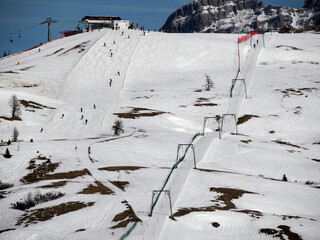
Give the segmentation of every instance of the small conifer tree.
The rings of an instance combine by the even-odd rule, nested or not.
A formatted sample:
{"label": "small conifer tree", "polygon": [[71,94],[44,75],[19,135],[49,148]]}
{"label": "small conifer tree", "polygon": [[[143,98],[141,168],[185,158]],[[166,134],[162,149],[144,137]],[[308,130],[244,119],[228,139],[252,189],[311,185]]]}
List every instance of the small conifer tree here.
{"label": "small conifer tree", "polygon": [[210,77],[210,76],[206,75],[206,79],[205,88],[206,91],[210,91],[212,87],[213,89],[214,86],[213,82]]}
{"label": "small conifer tree", "polygon": [[8,148],[7,148],[5,153],[4,156],[6,158],[11,158],[12,155],[10,153]]}
{"label": "small conifer tree", "polygon": [[12,141],[15,142],[18,140],[19,132],[16,127],[14,127],[13,132],[13,137]]}
{"label": "small conifer tree", "polygon": [[118,119],[119,120],[115,120],[113,127],[112,127],[114,131],[114,135],[118,136],[119,134],[120,136],[120,132],[124,132],[123,127],[123,123],[122,121]]}

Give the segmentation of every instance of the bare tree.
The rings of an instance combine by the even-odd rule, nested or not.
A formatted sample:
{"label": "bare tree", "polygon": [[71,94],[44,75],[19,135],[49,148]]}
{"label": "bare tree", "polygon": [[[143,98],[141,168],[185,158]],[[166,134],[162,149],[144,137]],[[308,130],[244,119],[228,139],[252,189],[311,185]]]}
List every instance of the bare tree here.
{"label": "bare tree", "polygon": [[120,136],[120,132],[124,132],[123,128],[123,124],[121,120],[115,120],[113,127],[112,127],[114,131],[114,135],[118,136],[119,134]]}
{"label": "bare tree", "polygon": [[16,127],[14,127],[13,132],[13,137],[12,141],[15,142],[18,140],[19,132]]}
{"label": "bare tree", "polygon": [[11,117],[14,118],[19,118],[19,117],[21,114],[21,110],[19,101],[16,95],[12,95],[10,99],[9,100],[9,104],[11,107]]}
{"label": "bare tree", "polygon": [[206,78],[205,89],[206,91],[210,91],[212,87],[213,89],[214,86],[213,82],[210,77],[210,75],[209,77],[206,73]]}

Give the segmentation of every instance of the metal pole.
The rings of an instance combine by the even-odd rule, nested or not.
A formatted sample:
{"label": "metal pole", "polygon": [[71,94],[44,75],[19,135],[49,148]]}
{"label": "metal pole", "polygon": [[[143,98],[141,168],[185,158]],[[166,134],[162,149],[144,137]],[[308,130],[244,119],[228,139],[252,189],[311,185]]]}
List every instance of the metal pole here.
{"label": "metal pole", "polygon": [[171,200],[170,191],[168,190],[167,192],[169,199],[170,208],[171,216],[173,215],[172,212],[172,207]]}
{"label": "metal pole", "polygon": [[219,139],[221,139],[221,120],[218,120],[219,134]]}
{"label": "metal pole", "polygon": [[193,151],[194,163],[194,168],[196,169],[197,168],[196,165],[196,159],[195,155],[194,146],[192,145],[191,147]]}
{"label": "metal pole", "polygon": [[51,40],[50,31],[50,21],[48,24],[48,42],[52,41]]}
{"label": "metal pole", "polygon": [[234,114],[235,123],[236,133],[238,134],[237,124],[236,115]]}
{"label": "metal pole", "polygon": [[245,88],[245,96],[247,99],[247,91],[245,79],[243,79],[243,83]]}
{"label": "metal pole", "polygon": [[204,118],[203,131],[203,137],[205,134],[205,130],[206,118]]}

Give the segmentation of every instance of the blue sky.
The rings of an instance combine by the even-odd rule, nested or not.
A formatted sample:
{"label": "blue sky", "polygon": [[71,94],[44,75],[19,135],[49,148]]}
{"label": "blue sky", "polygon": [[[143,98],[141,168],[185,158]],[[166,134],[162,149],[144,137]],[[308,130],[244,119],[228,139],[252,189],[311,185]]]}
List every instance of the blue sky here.
{"label": "blue sky", "polygon": [[[45,42],[47,38],[47,25],[38,25],[48,17],[59,20],[59,23],[51,24],[51,31],[52,39],[60,36],[59,32],[66,30],[74,30],[81,18],[87,15],[104,15],[119,16],[123,19],[126,19],[139,24],[147,29],[159,29],[165,22],[168,16],[174,11],[180,7],[192,1],[190,0],[89,0],[0,0],[0,56],[2,57],[4,51],[17,52],[37,45],[41,42]],[[304,0],[265,0],[266,6],[270,4],[294,7],[302,7]],[[13,33],[13,43],[9,43],[10,33]],[[20,29],[22,38],[18,38],[18,33]]]}

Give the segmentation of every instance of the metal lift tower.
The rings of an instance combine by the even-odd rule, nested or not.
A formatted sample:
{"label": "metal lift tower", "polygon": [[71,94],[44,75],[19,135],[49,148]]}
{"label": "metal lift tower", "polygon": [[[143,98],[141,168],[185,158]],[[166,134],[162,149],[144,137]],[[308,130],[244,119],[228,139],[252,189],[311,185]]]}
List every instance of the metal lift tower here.
{"label": "metal lift tower", "polygon": [[50,24],[52,23],[56,23],[59,21],[55,20],[51,19],[53,18],[47,18],[47,20],[42,22],[43,23],[39,23],[42,25],[45,24],[48,24],[48,42],[51,41],[50,28]]}

